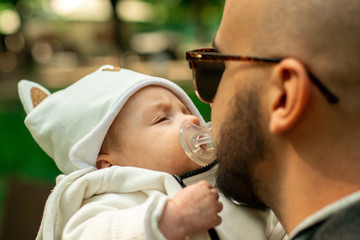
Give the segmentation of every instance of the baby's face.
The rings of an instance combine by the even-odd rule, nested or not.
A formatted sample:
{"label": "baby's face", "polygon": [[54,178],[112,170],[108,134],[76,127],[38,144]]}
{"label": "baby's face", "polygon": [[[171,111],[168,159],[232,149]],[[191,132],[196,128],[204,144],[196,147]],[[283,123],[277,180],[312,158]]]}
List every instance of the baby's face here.
{"label": "baby's face", "polygon": [[111,149],[110,153],[115,156],[113,165],[130,166],[139,167],[176,174],[180,174],[195,168],[200,167],[188,158],[181,146],[179,138],[179,131],[182,124],[186,121],[190,121],[196,124],[200,124],[198,118],[192,115],[181,101],[170,91],[164,88],[157,86],[150,86],[140,90],[131,97],[126,103],[115,120],[111,129],[115,135],[117,141],[116,149]]}

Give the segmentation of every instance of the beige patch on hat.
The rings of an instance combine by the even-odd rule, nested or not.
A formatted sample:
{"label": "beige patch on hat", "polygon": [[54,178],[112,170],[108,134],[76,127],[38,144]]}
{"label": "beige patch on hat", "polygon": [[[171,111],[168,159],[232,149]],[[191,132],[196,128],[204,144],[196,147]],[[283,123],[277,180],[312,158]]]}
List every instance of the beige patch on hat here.
{"label": "beige patch on hat", "polygon": [[31,97],[34,108],[39,104],[47,97],[48,97],[48,94],[41,90],[40,88],[36,87],[32,87],[31,90]]}
{"label": "beige patch on hat", "polygon": [[112,72],[116,71],[120,71],[121,69],[121,67],[117,66],[112,67],[114,68],[105,68],[101,70],[104,71],[114,71]]}

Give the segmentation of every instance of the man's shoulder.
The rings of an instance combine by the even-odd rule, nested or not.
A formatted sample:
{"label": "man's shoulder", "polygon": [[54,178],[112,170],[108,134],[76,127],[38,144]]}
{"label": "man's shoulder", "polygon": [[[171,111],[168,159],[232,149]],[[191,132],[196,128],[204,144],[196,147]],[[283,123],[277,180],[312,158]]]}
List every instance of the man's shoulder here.
{"label": "man's shoulder", "polygon": [[306,230],[294,239],[305,240],[336,240],[356,240],[360,239],[360,200],[322,222],[317,224]]}

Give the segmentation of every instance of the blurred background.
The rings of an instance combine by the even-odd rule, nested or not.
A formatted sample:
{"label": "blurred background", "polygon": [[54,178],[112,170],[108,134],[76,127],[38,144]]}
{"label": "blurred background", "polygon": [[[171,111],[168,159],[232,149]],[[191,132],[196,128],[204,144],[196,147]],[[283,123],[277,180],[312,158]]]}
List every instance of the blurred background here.
{"label": "blurred background", "polygon": [[191,72],[185,59],[185,51],[201,47],[209,47],[220,23],[224,0],[0,0],[0,153],[0,239],[34,239],[38,229],[45,201],[55,183],[55,177],[60,173],[53,162],[37,145],[24,125],[25,114],[17,95],[17,84],[20,79],[27,79],[40,83],[53,92],[63,88],[103,65],[110,64],[169,79],[180,85],[191,97],[207,121],[211,120],[209,106],[198,101],[195,96],[191,80]]}

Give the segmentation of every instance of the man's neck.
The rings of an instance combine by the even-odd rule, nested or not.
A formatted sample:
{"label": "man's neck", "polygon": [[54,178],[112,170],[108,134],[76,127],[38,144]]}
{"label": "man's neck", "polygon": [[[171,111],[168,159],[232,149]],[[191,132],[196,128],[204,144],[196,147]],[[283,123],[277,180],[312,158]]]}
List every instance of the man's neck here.
{"label": "man's neck", "polygon": [[[349,167],[350,161],[347,165],[344,158],[341,160],[342,164],[337,164],[337,169],[328,166],[326,172],[321,164],[313,164],[309,161],[306,162],[299,159],[299,161],[292,161],[292,166],[289,166],[283,178],[280,193],[280,197],[279,206],[275,206],[274,209],[287,232],[289,233],[301,222],[306,218],[328,205],[356,191],[360,190],[360,178],[359,174],[360,168],[360,164]],[[317,162],[321,161],[331,163],[331,161],[326,161],[320,158]]]}

